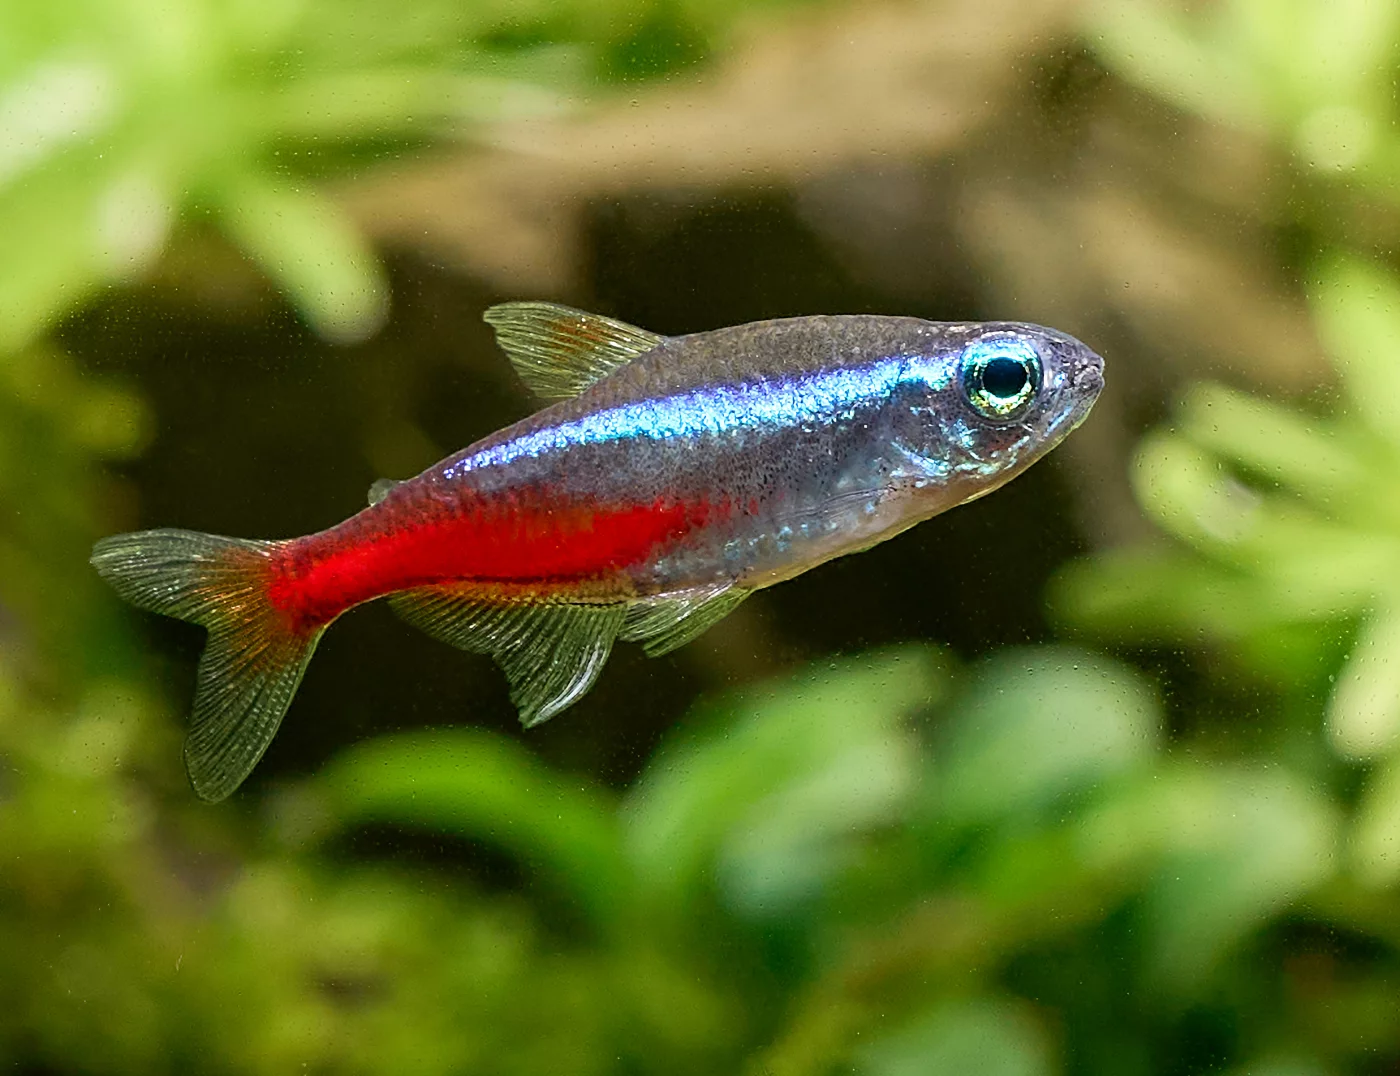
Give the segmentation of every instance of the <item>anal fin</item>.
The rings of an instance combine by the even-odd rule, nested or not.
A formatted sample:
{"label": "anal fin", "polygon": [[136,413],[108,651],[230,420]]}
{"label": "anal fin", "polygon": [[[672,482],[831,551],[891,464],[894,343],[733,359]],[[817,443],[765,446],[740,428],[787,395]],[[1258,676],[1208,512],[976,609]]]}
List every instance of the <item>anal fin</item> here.
{"label": "anal fin", "polygon": [[640,642],[648,656],[655,657],[669,652],[693,640],[729,614],[752,593],[749,589],[727,584],[713,586],[640,601],[630,608],[620,634],[622,640]]}
{"label": "anal fin", "polygon": [[603,667],[628,613],[624,604],[499,603],[480,600],[464,588],[445,586],[419,588],[399,593],[389,600],[401,618],[431,635],[460,649],[491,655],[503,669],[510,684],[511,697],[526,728],[540,724],[570,706],[590,689]]}

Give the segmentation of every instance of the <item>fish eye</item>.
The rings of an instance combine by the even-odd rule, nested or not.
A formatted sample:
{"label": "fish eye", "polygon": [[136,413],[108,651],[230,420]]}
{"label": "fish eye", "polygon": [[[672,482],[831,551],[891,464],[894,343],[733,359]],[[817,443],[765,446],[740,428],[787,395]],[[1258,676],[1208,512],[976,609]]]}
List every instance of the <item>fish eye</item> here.
{"label": "fish eye", "polygon": [[993,338],[977,340],[965,348],[962,357],[962,387],[968,403],[982,417],[994,420],[1008,420],[1016,417],[1026,409],[1040,387],[1042,371],[1039,355],[1030,343],[1014,337]]}

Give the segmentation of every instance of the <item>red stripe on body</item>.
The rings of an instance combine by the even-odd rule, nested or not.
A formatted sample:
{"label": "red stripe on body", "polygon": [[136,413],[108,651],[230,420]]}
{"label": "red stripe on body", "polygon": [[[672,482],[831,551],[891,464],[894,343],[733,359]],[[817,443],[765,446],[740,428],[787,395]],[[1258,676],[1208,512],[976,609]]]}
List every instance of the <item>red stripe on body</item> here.
{"label": "red stripe on body", "polygon": [[539,588],[540,596],[586,581],[604,579],[649,558],[658,547],[725,514],[708,501],[688,503],[659,498],[648,505],[617,507],[556,506],[544,509],[492,505],[475,511],[414,515],[410,508],[401,522],[361,515],[338,527],[291,543],[273,570],[270,599],[298,629],[326,623],[355,604],[399,590],[445,583],[516,584]]}

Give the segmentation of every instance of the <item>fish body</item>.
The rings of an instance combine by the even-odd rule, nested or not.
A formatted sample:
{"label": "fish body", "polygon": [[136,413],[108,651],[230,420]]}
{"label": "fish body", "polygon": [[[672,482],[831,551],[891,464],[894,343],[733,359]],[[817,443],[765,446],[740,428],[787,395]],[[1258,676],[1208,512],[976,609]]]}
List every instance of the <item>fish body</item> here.
{"label": "fish body", "polygon": [[[393,488],[383,499],[335,528],[290,543],[276,561],[287,586],[287,609],[311,623],[326,622],[354,604],[397,591],[464,580],[504,597],[528,599],[578,592],[595,601],[622,601],[724,583],[753,588],[783,580],[829,558],[863,547],[1008,480],[1054,444],[1060,426],[1074,424],[1093,397],[1080,384],[1076,401],[1039,426],[1020,424],[986,427],[941,400],[957,377],[957,361],[967,340],[997,332],[1026,333],[1026,326],[938,325],[909,318],[834,316],[764,322],[669,339],[588,389],[490,436]],[[1051,372],[1048,392],[1069,395],[1073,366],[1067,362]],[[1072,349],[1069,339],[1038,329],[1044,340]]]}
{"label": "fish body", "polygon": [[527,303],[495,307],[486,315],[527,383],[559,401],[374,496],[372,505],[327,531],[283,542],[251,542],[168,530],[116,536],[98,543],[93,562],[129,601],[210,627],[186,758],[195,790],[207,799],[223,798],[242,780],[270,741],[322,630],[343,611],[386,595],[406,619],[463,648],[490,653],[504,666],[525,723],[544,721],[588,690],[618,636],[662,653],[689,640],[754,591],[861,548],[1003,485],[1052,448],[1086,416],[1102,385],[1102,360],[1077,340],[1053,330],[1020,323],[944,323],[872,315],[818,316],[767,321],[670,338],[567,308]]}

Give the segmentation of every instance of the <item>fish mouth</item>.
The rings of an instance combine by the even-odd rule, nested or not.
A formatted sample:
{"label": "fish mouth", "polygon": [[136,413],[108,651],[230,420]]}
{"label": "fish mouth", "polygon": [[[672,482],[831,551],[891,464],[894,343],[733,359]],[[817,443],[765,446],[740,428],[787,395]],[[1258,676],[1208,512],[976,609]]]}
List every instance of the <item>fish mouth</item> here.
{"label": "fish mouth", "polygon": [[1079,354],[1072,380],[1075,393],[1082,393],[1092,398],[1097,396],[1104,386],[1104,361],[1101,356],[1081,344],[1078,349]]}
{"label": "fish mouth", "polygon": [[1061,397],[1066,405],[1052,425],[1049,434],[1057,440],[1078,427],[1087,417],[1104,386],[1104,359],[1075,338],[1066,336],[1059,341],[1060,354],[1068,375]]}

